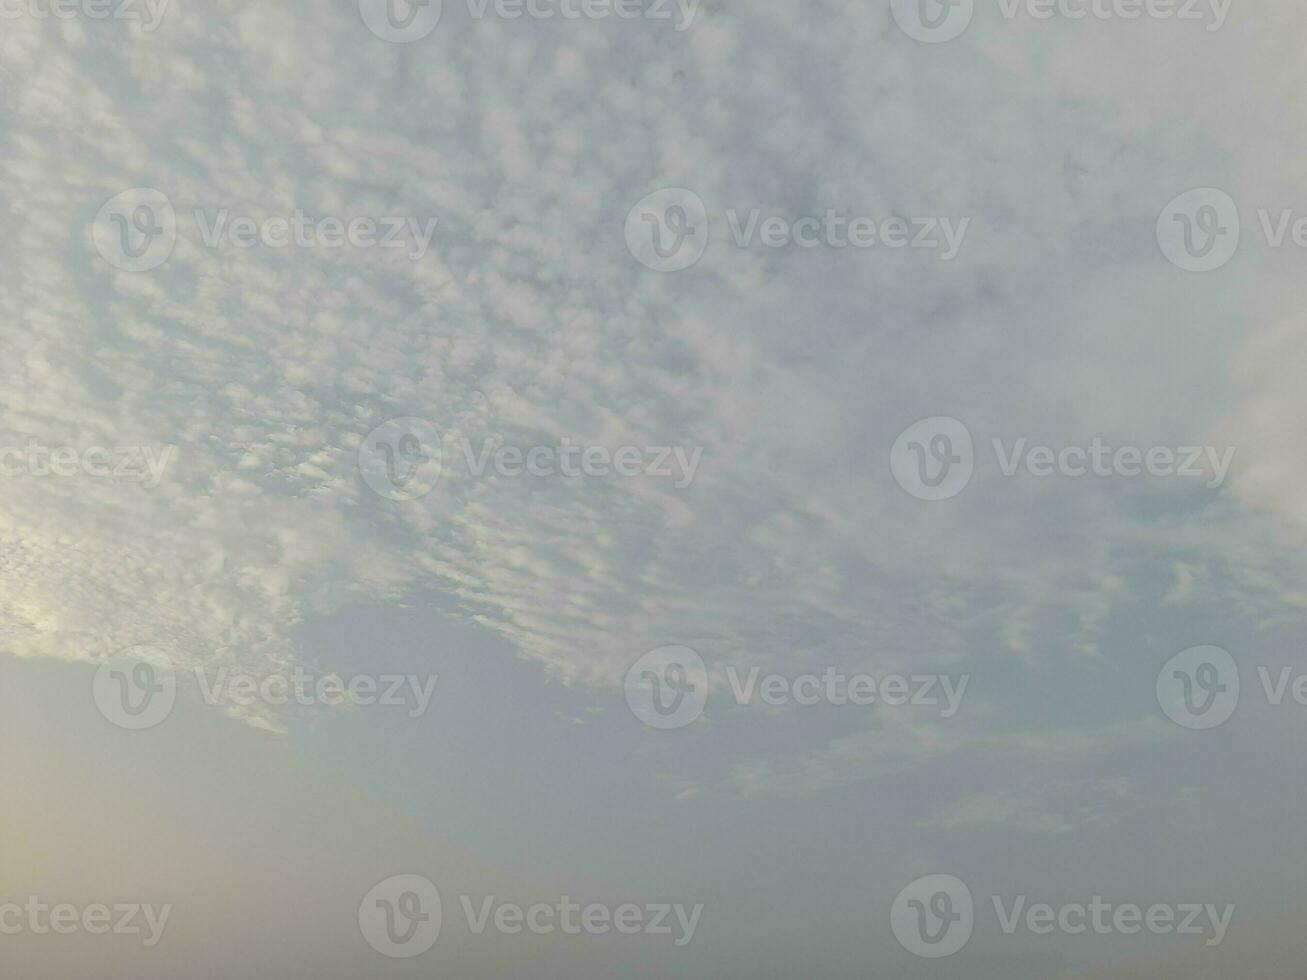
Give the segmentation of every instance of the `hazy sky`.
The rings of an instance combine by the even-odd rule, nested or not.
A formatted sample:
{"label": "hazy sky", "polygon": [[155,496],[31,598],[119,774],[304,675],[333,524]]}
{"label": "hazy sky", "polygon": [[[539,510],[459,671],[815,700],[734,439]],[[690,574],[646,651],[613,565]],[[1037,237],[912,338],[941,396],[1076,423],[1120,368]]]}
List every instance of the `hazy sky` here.
{"label": "hazy sky", "polygon": [[[1037,978],[1297,975],[1303,864],[1298,843],[1307,738],[1307,537],[1307,324],[1298,311],[1307,252],[1301,4],[1287,0],[877,0],[847,3],[408,0],[0,0],[0,543],[0,974],[22,978],[369,977]],[[337,675],[359,704],[284,703],[278,684]],[[1077,930],[1094,901],[1157,911],[1150,930],[1119,919]],[[86,926],[94,905],[141,907],[140,932]],[[516,930],[504,907],[548,906],[548,927]],[[39,904],[72,906],[78,925],[44,930]],[[567,900],[611,927],[561,928]]]}

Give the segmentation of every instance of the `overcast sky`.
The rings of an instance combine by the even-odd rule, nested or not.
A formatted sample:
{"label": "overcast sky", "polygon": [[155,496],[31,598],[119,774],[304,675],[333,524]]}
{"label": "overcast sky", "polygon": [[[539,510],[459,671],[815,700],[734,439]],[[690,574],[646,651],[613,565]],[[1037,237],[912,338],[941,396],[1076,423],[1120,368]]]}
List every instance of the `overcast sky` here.
{"label": "overcast sky", "polygon": [[[1283,976],[1301,957],[1298,833],[1307,740],[1305,504],[1307,324],[1299,311],[1307,244],[1301,4],[1287,0],[1060,0],[666,2],[236,0],[0,0],[0,579],[0,972],[25,977],[935,977]],[[171,907],[159,938],[85,928],[93,904]],[[421,951],[375,916],[415,911],[420,878],[440,893],[440,933]],[[1177,914],[1177,928],[1067,928],[1095,900]],[[559,926],[563,899],[640,913],[632,932]],[[513,933],[493,916],[499,905],[549,905],[553,928]],[[82,915],[68,935],[41,929],[32,899]],[[347,695],[277,696],[330,675]],[[1023,910],[1043,903],[1055,919],[1046,934]]]}

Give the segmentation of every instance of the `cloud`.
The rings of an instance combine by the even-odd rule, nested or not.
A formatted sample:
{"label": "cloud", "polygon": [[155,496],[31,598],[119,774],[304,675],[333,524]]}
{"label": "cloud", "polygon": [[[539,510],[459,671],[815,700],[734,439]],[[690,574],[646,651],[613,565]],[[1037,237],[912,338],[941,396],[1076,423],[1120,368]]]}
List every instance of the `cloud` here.
{"label": "cloud", "polygon": [[[884,10],[823,4],[803,11],[706,9],[690,33],[612,22],[538,26],[451,16],[418,45],[385,44],[338,4],[288,10],[220,3],[179,9],[152,35],[100,23],[15,21],[4,50],[19,85],[5,114],[2,205],[11,218],[0,308],[11,355],[0,366],[0,406],[11,441],[179,446],[177,460],[157,490],[50,480],[0,482],[8,523],[0,571],[11,650],[91,661],[138,642],[168,649],[179,662],[267,673],[309,656],[287,639],[296,622],[344,603],[439,595],[565,682],[613,690],[636,655],[670,641],[694,644],[709,662],[911,664],[925,658],[979,669],[1017,661],[1046,670],[1107,657],[1103,641],[1148,578],[1150,555],[1185,564],[1192,582],[1241,586],[1235,605],[1254,622],[1280,615],[1300,560],[1253,507],[1292,507],[1293,453],[1258,454],[1236,501],[1175,486],[1007,480],[986,464],[956,503],[924,506],[895,487],[884,461],[898,431],[930,414],[963,417],[983,448],[994,438],[1187,442],[1206,439],[1240,403],[1220,385],[1242,321],[1241,296],[1210,281],[1178,288],[1151,235],[1158,206],[1178,190],[1158,160],[1218,161],[1210,133],[1152,115],[1128,125],[1102,107],[1118,96],[1094,89],[1072,104],[1046,82],[1054,35],[1033,38],[1026,63],[993,55],[1004,25],[976,25],[984,44],[931,53],[897,35]],[[407,415],[429,420],[452,452],[462,439],[522,447],[559,443],[704,447],[698,478],[686,489],[656,479],[482,478],[452,465],[430,497],[398,505],[374,496],[358,477],[356,450],[375,425]],[[783,214],[945,215],[972,220],[963,252],[949,264],[919,253],[737,249],[726,234],[727,208]],[[440,221],[425,256],[392,249],[206,246],[198,217],[224,210],[253,218],[402,215]],[[688,185],[706,201],[714,234],[700,264],[677,276],[651,273],[625,253],[621,225],[633,201],[671,182]],[[178,241],[169,261],[147,274],[116,271],[94,252],[87,225],[105,200],[131,186],[157,186],[178,211]],[[799,762],[792,783],[824,785],[844,753],[865,778],[939,757],[955,740],[905,728],[887,749],[853,736]],[[1293,420],[1292,389],[1278,380],[1243,410]],[[1244,363],[1286,360],[1287,335]]]}

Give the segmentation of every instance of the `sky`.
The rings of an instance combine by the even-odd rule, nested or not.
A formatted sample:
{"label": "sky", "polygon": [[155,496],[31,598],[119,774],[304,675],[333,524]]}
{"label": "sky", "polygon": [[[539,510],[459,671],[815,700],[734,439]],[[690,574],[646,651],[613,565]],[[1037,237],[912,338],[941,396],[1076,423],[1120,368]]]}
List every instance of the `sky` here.
{"label": "sky", "polygon": [[0,973],[24,978],[341,977],[1095,978],[1290,975],[1302,958],[1299,835],[1306,725],[1307,399],[1301,269],[1307,258],[1301,5],[1284,0],[875,0],[866,4],[632,0],[268,0],[0,0],[0,649]]}

